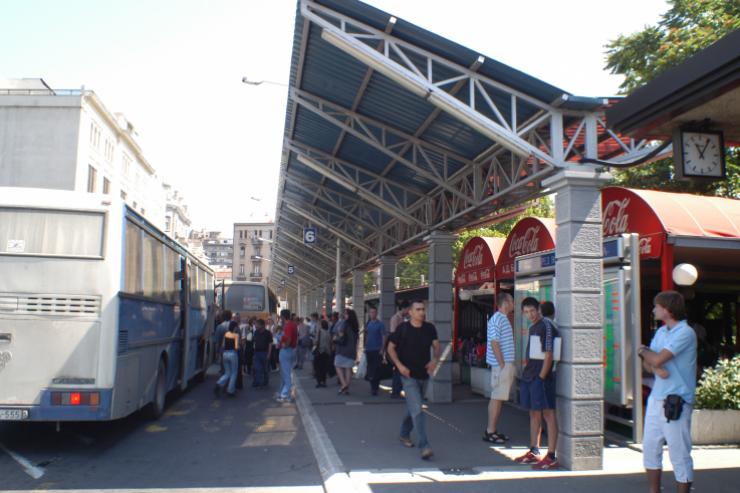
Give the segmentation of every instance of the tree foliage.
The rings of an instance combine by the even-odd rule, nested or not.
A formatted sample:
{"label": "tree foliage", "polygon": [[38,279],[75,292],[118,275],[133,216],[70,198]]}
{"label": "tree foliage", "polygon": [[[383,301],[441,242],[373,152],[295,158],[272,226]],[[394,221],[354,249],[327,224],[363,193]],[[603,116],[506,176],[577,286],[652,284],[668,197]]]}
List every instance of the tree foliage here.
{"label": "tree foliage", "polygon": [[628,35],[622,35],[607,44],[607,68],[614,74],[621,74],[626,77],[620,88],[623,93],[627,94],[654,78],[665,70],[677,64],[735,30],[740,28],[740,3],[727,0],[669,0],[670,9],[664,14],[656,26],[646,26],[642,31]]}
{"label": "tree foliage", "polygon": [[[670,7],[655,26],[647,26],[640,32],[621,36],[607,44],[607,68],[614,74],[620,74],[626,76],[620,87],[622,94],[627,94],[653,79],[667,69],[680,63],[689,57],[740,27],[740,2],[724,0],[669,0]],[[679,181],[674,178],[673,158],[663,159],[643,166],[613,171],[615,184],[634,188],[662,190],[740,198],[740,151],[736,148],[730,148],[726,150],[727,179],[713,182]]]}

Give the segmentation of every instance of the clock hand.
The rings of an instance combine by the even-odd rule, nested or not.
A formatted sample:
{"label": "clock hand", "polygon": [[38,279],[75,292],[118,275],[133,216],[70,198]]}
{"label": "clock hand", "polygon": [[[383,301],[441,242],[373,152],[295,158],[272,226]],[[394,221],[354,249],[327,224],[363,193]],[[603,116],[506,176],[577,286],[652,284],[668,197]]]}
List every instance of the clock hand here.
{"label": "clock hand", "polygon": [[704,159],[704,152],[705,152],[707,148],[710,143],[710,139],[707,139],[705,144],[701,152],[700,151],[701,157],[701,159]]}
{"label": "clock hand", "polygon": [[700,148],[698,144],[695,144],[695,146],[699,154],[699,159],[704,159],[704,149]]}

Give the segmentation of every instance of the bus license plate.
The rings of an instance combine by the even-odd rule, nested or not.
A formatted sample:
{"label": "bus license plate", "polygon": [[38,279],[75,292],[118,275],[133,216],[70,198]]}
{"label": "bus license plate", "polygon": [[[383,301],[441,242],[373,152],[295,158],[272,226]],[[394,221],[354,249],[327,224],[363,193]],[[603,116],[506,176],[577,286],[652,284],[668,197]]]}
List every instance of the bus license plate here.
{"label": "bus license plate", "polygon": [[16,409],[0,408],[0,421],[7,420],[24,420],[29,418],[29,411],[26,409]]}

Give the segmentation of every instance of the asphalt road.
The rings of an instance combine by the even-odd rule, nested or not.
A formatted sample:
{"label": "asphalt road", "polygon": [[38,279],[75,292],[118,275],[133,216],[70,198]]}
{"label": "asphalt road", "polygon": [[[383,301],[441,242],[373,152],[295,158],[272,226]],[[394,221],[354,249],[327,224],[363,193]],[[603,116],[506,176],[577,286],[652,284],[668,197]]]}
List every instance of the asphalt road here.
{"label": "asphalt road", "polygon": [[213,377],[181,394],[170,396],[166,413],[159,421],[150,421],[140,413],[113,422],[99,423],[63,423],[59,433],[52,424],[32,423],[0,423],[0,490],[65,489],[139,489],[162,488],[169,490],[189,488],[300,487],[300,491],[321,490],[321,478],[295,405],[275,403],[272,399],[279,377],[272,373],[271,389],[242,391],[236,398],[214,398]]}

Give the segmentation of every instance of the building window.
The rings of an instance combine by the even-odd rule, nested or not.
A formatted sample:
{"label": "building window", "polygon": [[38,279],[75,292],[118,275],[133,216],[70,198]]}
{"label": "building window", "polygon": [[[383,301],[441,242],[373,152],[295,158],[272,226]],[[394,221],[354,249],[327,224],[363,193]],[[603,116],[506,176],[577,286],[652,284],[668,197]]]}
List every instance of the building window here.
{"label": "building window", "polygon": [[240,257],[245,257],[245,246],[243,245],[241,246],[240,247]]}
{"label": "building window", "polygon": [[127,193],[121,189],[120,194],[121,199],[126,200],[127,196]]}
{"label": "building window", "polygon": [[123,156],[122,160],[123,166],[123,172],[124,176],[128,176],[130,172],[131,160],[130,156],[124,153]]}
{"label": "building window", "polygon": [[110,140],[106,139],[105,142],[105,157],[106,161],[111,162],[113,161],[114,147],[113,143]]}
{"label": "building window", "polygon": [[133,209],[137,209],[137,203],[135,200],[132,205],[133,205]]}
{"label": "building window", "polygon": [[107,194],[106,195],[110,193],[110,182],[108,178],[104,177],[103,180],[103,194]]}
{"label": "building window", "polygon": [[171,216],[166,216],[165,219],[165,232],[171,233],[171,220],[172,220]]}
{"label": "building window", "polygon": [[271,229],[269,232],[269,239],[272,240],[273,238],[273,232]]}
{"label": "building window", "polygon": [[239,273],[240,275],[244,275],[245,271],[244,266],[244,264],[240,264]]}
{"label": "building window", "polygon": [[95,193],[96,189],[97,171],[92,165],[88,165],[88,176],[87,191],[90,193]]}
{"label": "building window", "polygon": [[91,122],[90,131],[90,145],[96,149],[99,149],[100,139],[101,132],[98,126],[95,122]]}

